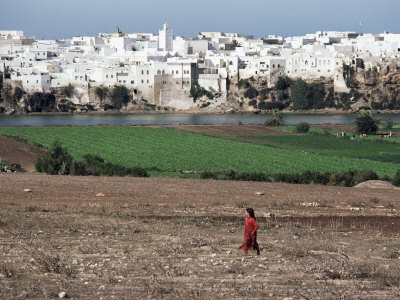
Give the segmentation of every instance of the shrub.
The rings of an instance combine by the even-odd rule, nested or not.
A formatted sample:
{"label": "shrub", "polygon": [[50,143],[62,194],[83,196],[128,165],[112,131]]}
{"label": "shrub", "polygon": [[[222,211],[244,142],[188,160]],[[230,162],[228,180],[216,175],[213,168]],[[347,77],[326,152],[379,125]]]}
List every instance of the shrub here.
{"label": "shrub", "polygon": [[299,109],[320,108],[321,104],[325,97],[325,86],[321,83],[315,83],[307,84],[303,79],[298,79],[293,82],[290,88],[291,88],[291,93],[293,104],[294,109]]}
{"label": "shrub", "polygon": [[246,88],[250,87],[251,86],[249,82],[249,79],[240,79],[238,83],[238,85],[237,83],[239,89]]}
{"label": "shrub", "polygon": [[305,122],[302,122],[296,125],[296,132],[301,133],[305,133],[309,132],[310,126],[309,124]]}
{"label": "shrub", "polygon": [[255,88],[250,86],[251,87],[248,87],[244,94],[245,97],[251,99],[252,99],[258,96],[259,94],[259,93]]}
{"label": "shrub", "polygon": [[70,169],[72,164],[72,158],[65,147],[64,149],[59,141],[55,141],[50,148],[47,153],[43,155],[38,157],[35,161],[35,167],[36,171],[53,175],[59,174],[60,175],[67,175],[70,173]]}
{"label": "shrub", "polygon": [[205,171],[201,173],[200,176],[201,179],[218,179],[217,175],[214,173],[209,171]]}
{"label": "shrub", "polygon": [[28,100],[28,104],[30,108],[30,111],[35,112],[50,112],[54,110],[56,102],[56,99],[54,95],[50,93],[41,93],[37,92],[32,95],[29,96]]}
{"label": "shrub", "polygon": [[86,165],[84,162],[74,161],[73,162],[71,166],[71,169],[70,174],[76,176],[84,176],[88,175],[87,172]]}
{"label": "shrub", "polygon": [[109,89],[108,88],[103,86],[104,85],[100,85],[102,86],[96,87],[95,91],[94,91],[96,96],[100,99],[100,103],[102,103],[102,101],[106,98],[107,98],[109,91]]}
{"label": "shrub", "polygon": [[355,173],[353,177],[352,185],[356,185],[362,182],[370,180],[378,180],[379,178],[377,174],[373,171],[371,170],[363,170],[355,172]]}
{"label": "shrub", "polygon": [[347,172],[339,172],[333,173],[329,176],[329,180],[328,185],[339,186],[349,187],[352,186],[354,172],[353,171],[349,171]]}
{"label": "shrub", "polygon": [[392,184],[395,186],[400,186],[400,170],[398,170],[395,175],[392,181]]}
{"label": "shrub", "polygon": [[289,88],[293,80],[286,76],[280,76],[277,81],[276,86],[275,85],[276,90],[280,91],[284,91]]}
{"label": "shrub", "polygon": [[388,130],[392,129],[394,124],[393,120],[387,120],[384,124],[383,128],[387,130]]}
{"label": "shrub", "polygon": [[372,114],[365,112],[361,112],[357,117],[354,123],[355,129],[355,131],[359,134],[374,134],[376,133],[378,129],[377,122],[374,118],[373,120]]}
{"label": "shrub", "polygon": [[70,98],[74,96],[76,92],[74,87],[73,87],[71,83],[69,83],[69,84],[61,89],[61,94],[66,97]]}

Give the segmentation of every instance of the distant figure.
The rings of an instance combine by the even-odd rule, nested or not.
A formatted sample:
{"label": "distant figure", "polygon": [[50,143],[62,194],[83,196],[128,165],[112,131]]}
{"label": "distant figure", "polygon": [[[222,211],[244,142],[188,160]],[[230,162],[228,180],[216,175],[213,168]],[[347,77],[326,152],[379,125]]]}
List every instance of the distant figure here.
{"label": "distant figure", "polygon": [[392,137],[392,132],[389,132],[389,137]]}
{"label": "distant figure", "polygon": [[260,255],[260,250],[257,241],[257,236],[258,224],[257,224],[254,212],[255,211],[251,208],[246,208],[245,212],[245,216],[244,237],[243,243],[241,247],[239,249],[244,251],[244,253],[247,253],[249,249],[251,251],[255,250],[257,251],[257,255]]}
{"label": "distant figure", "polygon": [[344,137],[345,136],[345,132],[343,131],[342,130],[341,136]]}

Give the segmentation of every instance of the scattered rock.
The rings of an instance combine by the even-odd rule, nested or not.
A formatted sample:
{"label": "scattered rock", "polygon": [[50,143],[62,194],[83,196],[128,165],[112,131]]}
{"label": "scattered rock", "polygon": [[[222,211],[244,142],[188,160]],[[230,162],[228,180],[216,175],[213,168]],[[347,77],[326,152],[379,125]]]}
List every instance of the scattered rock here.
{"label": "scattered rock", "polygon": [[99,290],[105,290],[105,285],[101,285],[99,288]]}
{"label": "scattered rock", "polygon": [[60,292],[58,295],[59,298],[62,299],[66,297],[66,292]]}
{"label": "scattered rock", "polygon": [[355,211],[359,211],[363,209],[359,207],[358,207],[350,207],[350,210]]}
{"label": "scattered rock", "polygon": [[101,193],[96,194],[97,197],[105,197],[105,194]]}
{"label": "scattered rock", "polygon": [[30,189],[24,189],[24,192],[28,193],[32,193],[32,190]]}
{"label": "scattered rock", "polygon": [[301,203],[300,206],[309,207],[319,207],[320,205],[319,203],[315,202],[303,202],[305,203]]}
{"label": "scattered rock", "polygon": [[255,195],[265,195],[265,193],[261,192],[255,192]]}
{"label": "scattered rock", "polygon": [[274,214],[276,213],[265,213],[264,216],[268,218],[277,216]]}

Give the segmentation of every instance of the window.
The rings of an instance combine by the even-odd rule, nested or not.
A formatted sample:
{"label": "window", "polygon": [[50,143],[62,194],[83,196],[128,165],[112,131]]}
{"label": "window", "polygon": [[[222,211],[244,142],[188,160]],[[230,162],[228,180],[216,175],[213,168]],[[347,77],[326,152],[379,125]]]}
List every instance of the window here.
{"label": "window", "polygon": [[280,68],[280,64],[278,64],[278,68]]}
{"label": "window", "polygon": [[149,75],[149,70],[147,70],[147,75]]}
{"label": "window", "polygon": [[134,82],[135,81],[131,80],[131,84],[134,84]]}
{"label": "window", "polygon": [[108,75],[106,75],[106,78],[108,78]]}
{"label": "window", "polygon": [[119,80],[119,83],[121,83],[121,80]]}
{"label": "window", "polygon": [[113,78],[113,75],[111,75],[111,78]]}
{"label": "window", "polygon": [[78,76],[75,76],[75,80],[77,81],[78,80]]}
{"label": "window", "polygon": [[172,74],[174,75],[174,70],[172,70]]}
{"label": "window", "polygon": [[147,80],[147,83],[149,83],[149,80]]}
{"label": "window", "polygon": [[179,74],[179,71],[177,69],[176,74]]}
{"label": "window", "polygon": [[144,80],[141,80],[142,85],[144,82]]}
{"label": "window", "polygon": [[159,70],[158,69],[157,74],[161,74],[161,71]]}
{"label": "window", "polygon": [[37,79],[36,81],[37,85],[39,82]]}
{"label": "window", "polygon": [[142,76],[144,73],[143,69],[141,72]]}
{"label": "window", "polygon": [[273,68],[275,68],[275,64],[273,64]]}
{"label": "window", "polygon": [[51,81],[47,80],[47,84],[51,83],[49,82]]}

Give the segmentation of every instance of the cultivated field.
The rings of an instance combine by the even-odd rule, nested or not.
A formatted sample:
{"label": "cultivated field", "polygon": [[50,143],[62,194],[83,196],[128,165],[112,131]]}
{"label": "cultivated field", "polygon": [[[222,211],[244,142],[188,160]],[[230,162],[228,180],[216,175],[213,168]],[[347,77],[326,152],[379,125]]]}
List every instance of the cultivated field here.
{"label": "cultivated field", "polygon": [[282,172],[293,173],[307,171],[337,171],[371,169],[381,176],[386,175],[392,177],[399,168],[400,156],[400,145],[396,143],[377,142],[357,139],[353,140],[321,135],[298,135],[289,131],[281,131],[260,126],[241,126],[221,126],[218,132],[218,126],[197,126],[199,132],[195,133],[168,128],[106,126],[78,127],[0,128],[0,134],[15,136],[49,147],[57,139],[61,141],[75,159],[80,160],[86,154],[97,154],[109,162],[127,166],[139,166],[147,168],[157,167],[162,171],[152,171],[152,176],[188,176],[188,174],[164,172],[174,170],[197,171],[227,171],[231,169],[246,172],[262,172],[266,174],[274,174]]}
{"label": "cultivated field", "polygon": [[[54,298],[60,295],[75,299],[238,299],[250,297],[257,299],[395,299],[400,297],[400,245],[399,190],[364,189],[271,183],[241,182],[183,179],[52,176],[26,173],[2,174],[0,179],[0,299]],[[252,253],[245,255],[236,249],[242,243],[243,211],[246,206],[254,207],[260,226],[258,238],[262,251],[259,258]]]}

